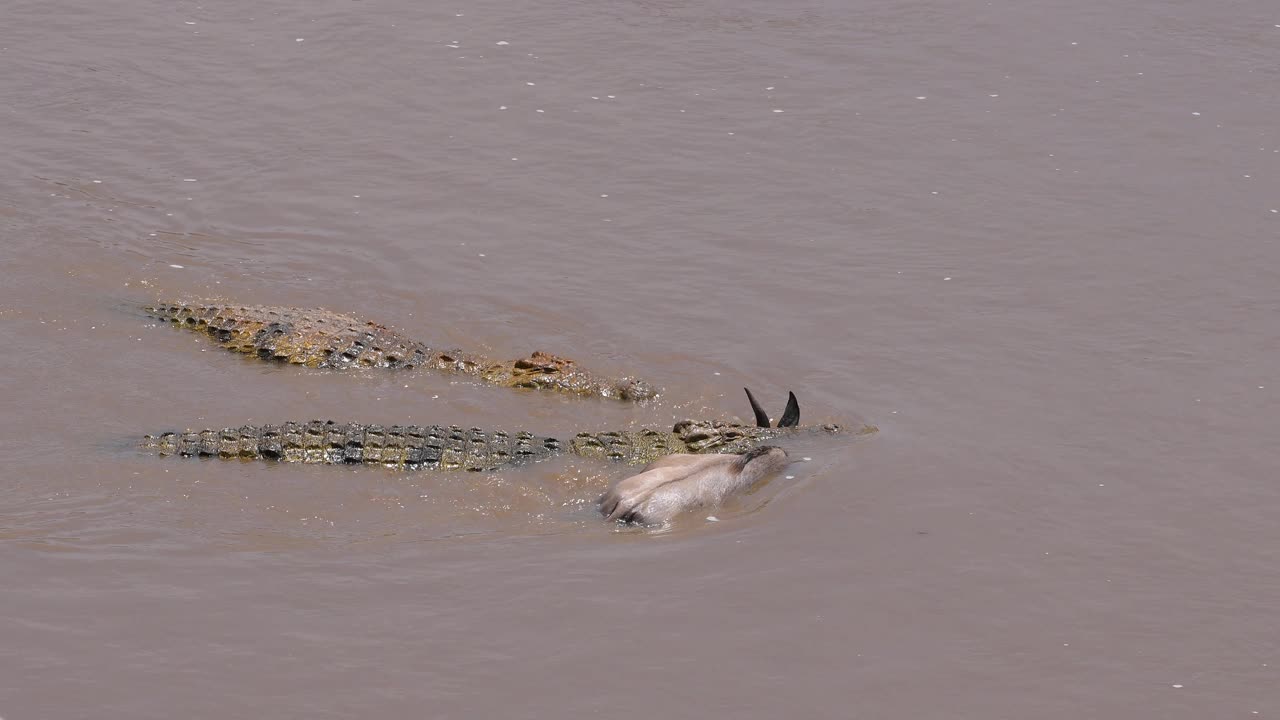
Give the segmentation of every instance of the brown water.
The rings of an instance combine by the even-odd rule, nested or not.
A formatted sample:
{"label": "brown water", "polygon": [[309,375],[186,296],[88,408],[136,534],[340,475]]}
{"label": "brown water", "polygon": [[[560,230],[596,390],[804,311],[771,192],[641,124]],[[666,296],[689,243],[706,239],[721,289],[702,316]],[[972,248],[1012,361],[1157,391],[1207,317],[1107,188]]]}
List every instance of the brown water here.
{"label": "brown water", "polygon": [[[5,387],[0,425],[0,718],[490,717],[1245,718],[1280,715],[1280,128],[1280,10],[1272,0],[1164,3],[761,0],[440,3],[402,0],[190,3],[9,0],[0,27],[0,362]],[[701,417],[749,417],[740,387],[750,385],[775,414],[793,389],[808,421],[874,422],[882,432],[865,440],[796,442],[789,473],[711,521],[691,515],[668,534],[617,533],[593,516],[592,500],[626,469],[565,460],[483,477],[149,458],[128,441],[157,430],[327,417],[370,422],[443,422],[560,434]],[[655,380],[666,392],[652,407],[514,393],[429,375],[337,374],[262,365],[136,315],[132,304],[175,295],[327,307],[393,324],[415,337],[511,357],[540,348]]]}

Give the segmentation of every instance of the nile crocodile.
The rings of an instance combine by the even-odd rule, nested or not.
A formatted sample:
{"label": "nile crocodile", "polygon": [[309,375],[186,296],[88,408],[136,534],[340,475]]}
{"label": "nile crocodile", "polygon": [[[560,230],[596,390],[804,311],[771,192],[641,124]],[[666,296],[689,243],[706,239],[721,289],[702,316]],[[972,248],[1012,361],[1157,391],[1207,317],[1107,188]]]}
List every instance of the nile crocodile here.
{"label": "nile crocodile", "polygon": [[579,367],[574,361],[539,351],[513,361],[496,361],[481,355],[459,350],[435,350],[383,325],[320,309],[177,302],[143,307],[150,316],[208,334],[223,348],[281,362],[319,368],[343,369],[348,367],[409,368],[421,367],[470,376],[487,383],[500,386],[543,389],[635,401],[656,397],[655,389],[644,381],[629,377],[617,378],[602,377]]}
{"label": "nile crocodile", "polygon": [[[167,455],[271,460],[296,463],[380,465],[400,469],[457,469],[479,472],[564,454],[611,460],[637,466],[670,454],[743,453],[768,441],[804,434],[837,434],[844,430],[836,424],[798,427],[799,413],[793,394],[778,428],[769,428],[766,417],[754,427],[725,421],[679,421],[668,431],[649,429],[578,434],[567,442],[526,432],[511,433],[453,426],[387,426],[315,420],[309,422],[169,433],[143,438],[142,447]],[[875,428],[864,425],[856,434],[874,432]]]}
{"label": "nile crocodile", "polygon": [[309,422],[168,433],[144,438],[142,447],[167,455],[273,460],[284,462],[328,464],[370,464],[402,469],[455,469],[485,471],[562,454],[611,460],[639,466],[670,454],[741,453],[767,441],[802,433],[838,433],[843,430],[837,425],[774,429],[752,427],[719,421],[707,422],[687,420],[676,423],[670,431],[647,429],[578,434],[568,441],[524,432],[511,433],[453,426],[385,426],[315,420]]}

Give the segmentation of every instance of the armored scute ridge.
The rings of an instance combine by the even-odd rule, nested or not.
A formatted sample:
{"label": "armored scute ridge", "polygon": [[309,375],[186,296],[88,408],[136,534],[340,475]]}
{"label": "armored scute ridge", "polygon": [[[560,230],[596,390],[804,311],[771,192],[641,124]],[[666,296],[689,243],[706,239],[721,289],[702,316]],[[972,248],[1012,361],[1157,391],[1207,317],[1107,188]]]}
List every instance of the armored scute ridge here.
{"label": "armored scute ridge", "polygon": [[[836,425],[775,429],[744,426],[732,423],[681,421],[669,431],[643,430],[577,434],[569,443],[528,433],[489,432],[476,428],[465,430],[457,426],[379,426],[316,420],[311,422],[160,434],[146,437],[141,445],[162,455],[197,456],[327,464],[371,464],[403,469],[429,469],[486,471],[565,453],[639,465],[673,453],[741,453],[769,440],[805,433],[835,434],[843,431]],[[867,426],[859,434],[875,430]]]}
{"label": "armored scute ridge", "polygon": [[470,376],[492,385],[552,390],[633,401],[649,399],[657,394],[649,384],[633,378],[603,378],[579,367],[574,361],[539,351],[512,361],[495,361],[483,356],[458,350],[438,351],[382,325],[326,310],[261,306],[236,306],[196,303],[171,303],[144,307],[145,311],[156,318],[209,334],[223,348],[271,360],[320,368],[374,367],[379,368],[426,368]]}
{"label": "armored scute ridge", "polygon": [[483,471],[550,456],[562,450],[559,441],[526,433],[485,432],[477,428],[465,430],[457,426],[381,426],[316,420],[304,423],[289,422],[281,425],[252,426],[195,432],[169,433],[144,438],[143,446],[164,455],[276,460],[284,462],[338,464],[373,464],[406,469],[455,469]]}

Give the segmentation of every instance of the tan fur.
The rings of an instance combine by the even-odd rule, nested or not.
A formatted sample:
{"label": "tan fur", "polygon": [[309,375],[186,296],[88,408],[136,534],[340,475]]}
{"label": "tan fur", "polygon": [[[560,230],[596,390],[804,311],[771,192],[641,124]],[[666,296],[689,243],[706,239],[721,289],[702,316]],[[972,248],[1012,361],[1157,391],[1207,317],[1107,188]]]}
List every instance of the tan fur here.
{"label": "tan fur", "polygon": [[671,455],[654,460],[640,473],[621,481],[600,499],[600,511],[607,519],[644,524],[664,523],[684,512],[696,509],[717,507],[729,496],[749,488],[762,478],[779,470],[787,464],[787,453],[780,448],[765,446],[746,454]]}

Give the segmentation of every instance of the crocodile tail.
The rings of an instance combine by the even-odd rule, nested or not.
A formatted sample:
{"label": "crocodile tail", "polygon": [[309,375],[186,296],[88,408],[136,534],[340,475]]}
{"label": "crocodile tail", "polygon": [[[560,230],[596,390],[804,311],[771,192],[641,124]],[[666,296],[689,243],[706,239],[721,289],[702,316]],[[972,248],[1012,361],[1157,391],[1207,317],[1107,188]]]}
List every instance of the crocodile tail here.
{"label": "crocodile tail", "polygon": [[162,456],[239,458],[246,459],[282,459],[283,446],[279,441],[280,435],[279,428],[274,426],[255,426],[248,425],[238,428],[227,428],[220,430],[208,429],[200,431],[168,432],[144,436],[140,447]]}

